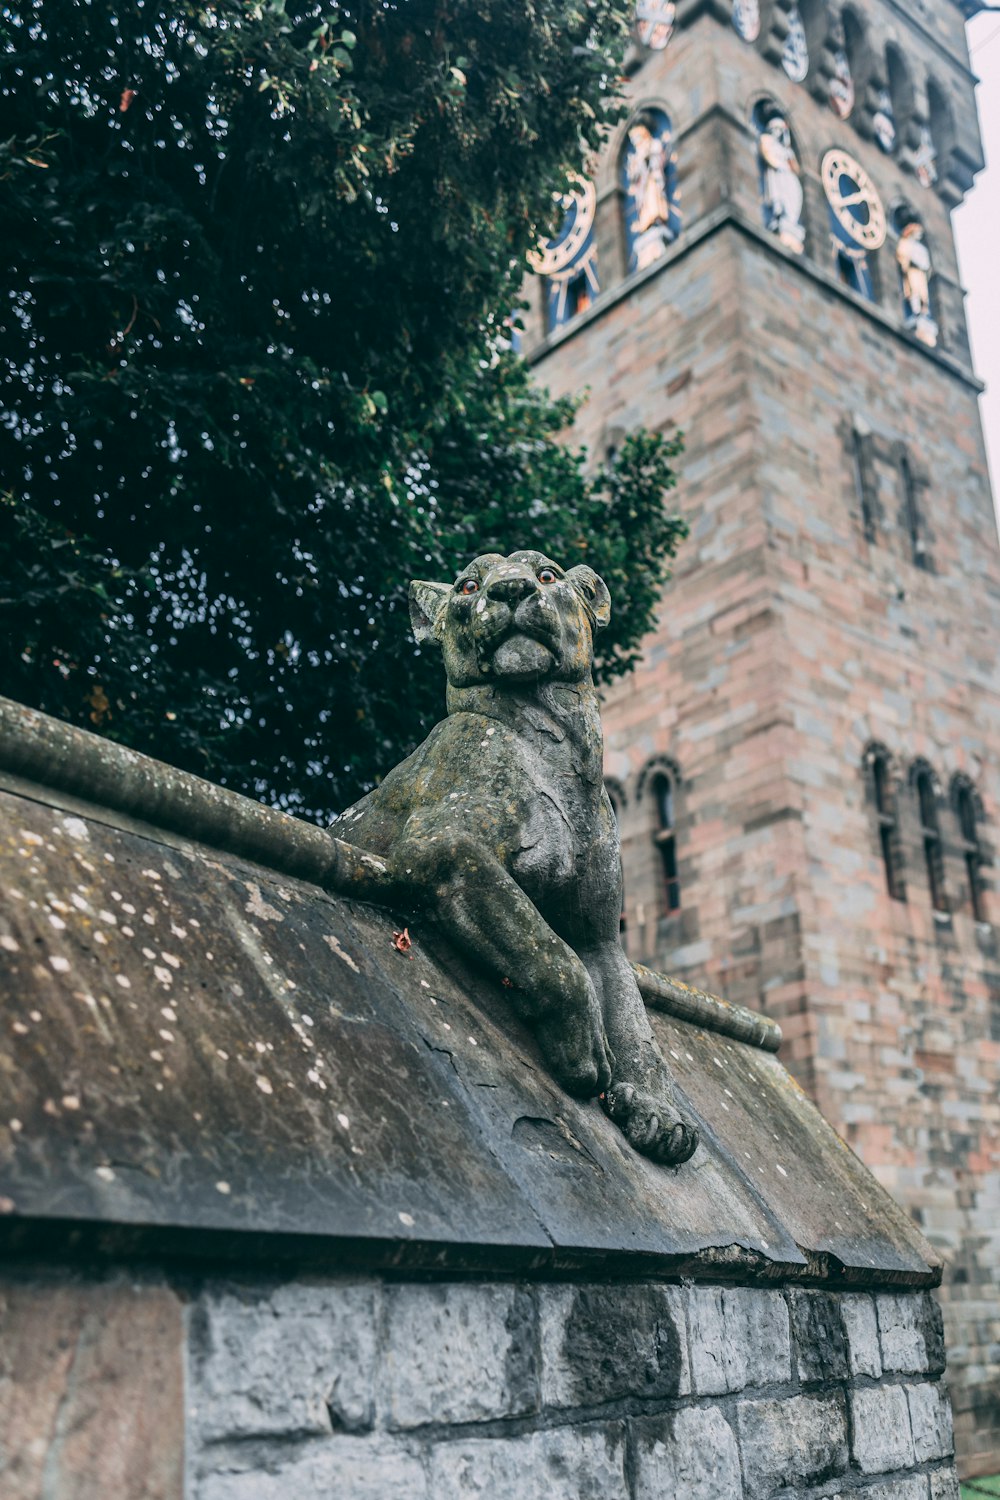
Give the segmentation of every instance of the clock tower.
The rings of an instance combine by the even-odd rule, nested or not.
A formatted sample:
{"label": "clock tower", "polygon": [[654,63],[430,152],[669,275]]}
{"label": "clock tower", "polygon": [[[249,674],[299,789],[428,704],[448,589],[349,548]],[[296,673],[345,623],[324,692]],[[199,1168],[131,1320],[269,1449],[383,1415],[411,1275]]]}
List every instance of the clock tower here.
{"label": "clock tower", "polygon": [[964,24],[973,0],[639,0],[628,67],[629,114],[566,204],[565,229],[538,251],[523,345],[539,379],[556,394],[586,393],[573,435],[603,461],[633,426],[685,434],[678,503],[691,528],[638,671],[606,695],[607,780],[621,826],[625,872],[624,941],[631,955],[773,1015],[783,1025],[785,1058],[847,1140],[917,1220],[946,1262],[943,1289],[960,1460],[968,1474],[1000,1472],[1000,898],[993,889],[992,850],[1000,837],[1000,557],[950,216],[983,164]]}

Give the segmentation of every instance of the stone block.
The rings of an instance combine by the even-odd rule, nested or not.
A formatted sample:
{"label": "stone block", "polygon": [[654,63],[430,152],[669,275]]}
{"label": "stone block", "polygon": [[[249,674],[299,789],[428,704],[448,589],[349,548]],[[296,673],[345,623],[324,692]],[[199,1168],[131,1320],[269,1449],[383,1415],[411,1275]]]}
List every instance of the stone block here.
{"label": "stone block", "polygon": [[335,1495],[346,1500],[437,1500],[448,1491],[429,1490],[421,1461],[404,1450],[376,1437],[357,1438],[338,1436],[319,1446],[310,1444],[307,1450],[282,1459],[276,1456],[265,1468],[258,1457],[246,1460],[246,1465],[229,1464],[203,1475],[194,1488],[190,1500],[328,1500]]}
{"label": "stone block", "polygon": [[845,1380],[848,1374],[848,1341],[841,1313],[842,1297],[829,1293],[796,1289],[787,1293],[794,1341],[797,1375],[803,1383]]}
{"label": "stone block", "polygon": [[930,1500],[960,1500],[960,1488],[957,1473],[952,1465],[946,1468],[932,1472],[929,1476],[929,1486]]}
{"label": "stone block", "polygon": [[[437,1444],[430,1455],[430,1494],[437,1500],[551,1500],[630,1500],[625,1473],[625,1435],[620,1423],[595,1426],[570,1427],[513,1438],[479,1439]],[[407,1493],[399,1491],[399,1500],[411,1500]]]}
{"label": "stone block", "polygon": [[632,1396],[661,1398],[687,1395],[691,1391],[685,1311],[686,1294],[679,1288],[639,1284],[627,1286],[556,1286],[540,1288],[539,1297],[542,1361],[542,1404],[559,1408],[588,1406]]}
{"label": "stone block", "polygon": [[734,1433],[722,1413],[715,1407],[692,1407],[667,1415],[633,1423],[635,1460],[634,1500],[660,1500],[669,1496],[683,1496],[685,1500],[744,1500],[739,1456]]}
{"label": "stone block", "polygon": [[854,1458],[863,1473],[876,1474],[911,1467],[915,1460],[905,1388],[898,1386],[880,1386],[853,1390],[850,1394],[853,1430],[852,1445]]}
{"label": "stone block", "polygon": [[927,1476],[921,1475],[900,1476],[865,1488],[856,1494],[851,1500],[928,1500],[928,1485]]}
{"label": "stone block", "polygon": [[538,1394],[534,1304],[530,1293],[511,1285],[458,1284],[398,1286],[385,1290],[387,1339],[383,1375],[386,1408],[383,1419],[391,1429],[412,1429],[423,1425],[483,1421],[523,1414],[537,1408]]}
{"label": "stone block", "polygon": [[925,1332],[926,1311],[921,1294],[905,1294],[881,1294],[876,1298],[882,1361],[885,1372],[926,1373],[929,1368]]}
{"label": "stone block", "polygon": [[946,1392],[939,1384],[922,1383],[909,1386],[907,1392],[915,1457],[918,1462],[949,1457],[954,1453],[954,1436],[950,1401]]}
{"label": "stone block", "polygon": [[694,1287],[689,1293],[689,1351],[692,1387],[696,1394],[722,1394],[790,1379],[791,1359],[788,1308],[780,1292],[747,1288]]}
{"label": "stone block", "polygon": [[933,1292],[924,1292],[921,1297],[922,1311],[922,1325],[927,1361],[927,1373],[932,1376],[944,1374],[946,1366],[946,1350],[942,1309],[937,1297]]}
{"label": "stone block", "polygon": [[190,1400],[201,1441],[217,1441],[249,1437],[326,1435],[337,1430],[356,1432],[369,1428],[373,1423],[377,1291],[373,1284],[361,1281],[350,1283],[291,1283],[249,1291],[230,1284],[207,1288],[191,1313]]}
{"label": "stone block", "polygon": [[763,1500],[793,1487],[818,1485],[848,1471],[847,1417],[843,1396],[840,1392],[779,1400],[741,1401],[736,1409],[747,1500]]}
{"label": "stone block", "polygon": [[182,1500],[184,1448],[183,1309],[180,1300],[165,1287],[118,1277],[102,1282],[0,1281],[0,1492],[5,1500],[129,1500]]}
{"label": "stone block", "polygon": [[849,1369],[851,1376],[865,1375],[877,1378],[882,1376],[882,1365],[877,1314],[875,1304],[871,1296],[866,1293],[842,1294],[840,1301],[841,1318],[847,1336]]}

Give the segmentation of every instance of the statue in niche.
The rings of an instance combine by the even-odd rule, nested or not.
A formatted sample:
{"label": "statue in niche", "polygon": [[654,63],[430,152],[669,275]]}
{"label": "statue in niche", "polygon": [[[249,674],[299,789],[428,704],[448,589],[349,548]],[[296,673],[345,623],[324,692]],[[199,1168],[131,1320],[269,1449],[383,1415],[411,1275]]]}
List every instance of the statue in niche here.
{"label": "statue in niche", "polygon": [[872,118],[872,122],[875,139],[881,150],[888,155],[892,155],[895,150],[897,139],[897,133],[892,99],[888,88],[882,87],[878,91],[876,108]]}
{"label": "statue in niche", "polygon": [[551,1072],[570,1093],[596,1097],[636,1150],[663,1164],[678,1165],[693,1155],[699,1138],[678,1101],[671,1072],[654,1039],[633,969],[618,941],[622,880],[618,828],[603,781],[603,746],[599,702],[592,680],[594,634],[609,622],[611,603],[607,586],[589,566],[564,569],[539,551],[479,555],[460,572],[454,584],[415,582],[410,585],[411,618],[417,640],[442,650],[447,681],[447,714],[414,753],[333,824],[342,874],[337,888],[367,899],[426,907],[453,942],[505,982],[514,1006],[533,1031]]}
{"label": "statue in niche", "polygon": [[937,347],[939,331],[931,310],[930,281],[932,263],[929,249],[925,241],[923,227],[916,219],[904,223],[900,231],[896,251],[896,258],[900,273],[906,323],[920,341],[930,347]]}
{"label": "statue in niche", "polygon": [[636,0],[636,33],[641,44],[652,50],[662,50],[666,48],[673,33],[676,14],[676,5],[673,0]]}
{"label": "statue in niche", "polygon": [[787,122],[775,106],[757,106],[755,121],[757,127],[760,174],[765,227],[777,236],[782,244],[797,254],[804,252],[805,230],[802,217],[804,199],[800,167]]}
{"label": "statue in niche", "polygon": [[830,106],[839,119],[845,120],[852,114],[855,101],[855,90],[849,60],[845,49],[841,47],[835,52],[833,62],[833,74],[830,86]]}
{"label": "statue in niche", "polygon": [[732,22],[735,29],[741,38],[748,43],[755,42],[760,35],[761,25],[761,16],[759,0],[733,0]]}
{"label": "statue in niche", "polygon": [[629,271],[641,270],[662,258],[667,246],[679,235],[681,221],[678,200],[676,155],[671,152],[672,133],[669,119],[661,110],[649,110],[628,129],[628,143],[622,163],[622,183],[625,199],[625,223],[629,254]]}
{"label": "statue in niche", "polygon": [[798,6],[794,5],[788,15],[788,30],[783,48],[781,61],[784,71],[793,82],[803,83],[808,76],[809,68],[809,56],[808,45],[804,22]]}

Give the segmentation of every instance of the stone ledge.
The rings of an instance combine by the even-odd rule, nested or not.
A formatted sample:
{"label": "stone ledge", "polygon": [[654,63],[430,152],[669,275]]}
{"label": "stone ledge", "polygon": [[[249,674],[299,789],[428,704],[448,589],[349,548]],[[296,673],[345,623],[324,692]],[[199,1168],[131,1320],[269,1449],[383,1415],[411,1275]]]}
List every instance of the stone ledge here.
{"label": "stone ledge", "polygon": [[[941,1267],[919,1233],[812,1107],[772,1053],[663,1014],[650,1017],[703,1139],[694,1160],[674,1171],[658,1168],[632,1151],[595,1102],[575,1102],[557,1087],[502,988],[465,966],[429,924],[411,920],[412,951],[397,952],[392,932],[410,919],[328,894],[315,885],[96,806],[23,785],[0,792],[0,867],[7,896],[0,917],[5,1003],[0,1102],[0,1248],[97,1251],[447,1270],[672,1274],[719,1281],[796,1279],[836,1287],[936,1285]],[[262,857],[304,827],[214,788],[212,805],[220,825],[266,828]],[[105,768],[91,790],[122,802],[122,757],[133,764],[136,814],[157,774],[168,784],[180,774],[96,741]],[[74,730],[48,775],[65,787],[76,775],[64,748],[96,738]],[[322,831],[306,828],[307,862]]]}

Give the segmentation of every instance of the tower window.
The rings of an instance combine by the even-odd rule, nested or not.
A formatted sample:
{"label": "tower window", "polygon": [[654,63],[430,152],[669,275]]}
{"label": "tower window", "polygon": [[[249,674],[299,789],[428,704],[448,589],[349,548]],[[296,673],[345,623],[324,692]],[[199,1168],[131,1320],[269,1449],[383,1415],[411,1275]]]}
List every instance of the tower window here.
{"label": "tower window", "polygon": [[942,913],[947,912],[947,901],[944,889],[942,847],[937,805],[937,794],[934,775],[929,766],[918,765],[914,773],[914,784],[918,800],[921,836],[932,904],[935,911]]}
{"label": "tower window", "polygon": [[661,868],[661,904],[664,915],[670,915],[680,909],[680,886],[678,870],[675,815],[676,809],[673,779],[665,772],[659,772],[653,784],[653,789],[657,814],[658,825],[653,837],[658,851]]}
{"label": "tower window", "polygon": [[903,518],[910,544],[912,561],[918,567],[928,570],[929,560],[917,496],[917,488],[908,457],[904,451],[899,457],[899,469],[903,506]]}
{"label": "tower window", "polygon": [[867,542],[872,545],[876,539],[876,529],[874,507],[868,472],[868,455],[866,448],[869,438],[856,423],[852,425],[851,438],[851,452],[856,494],[860,506],[864,535]]}
{"label": "tower window", "polygon": [[893,900],[906,901],[906,893],[901,864],[894,790],[892,786],[890,755],[884,747],[876,746],[869,751],[868,758],[872,781],[872,794],[875,805],[879,840],[888,893]]}
{"label": "tower window", "polygon": [[987,921],[983,896],[984,890],[982,874],[983,855],[978,836],[976,798],[973,786],[963,779],[957,779],[953,788],[953,799],[958,819],[973,918],[978,922]]}
{"label": "tower window", "polygon": [[[614,820],[620,836],[621,830],[621,814],[625,799],[620,784],[605,782],[606,788]],[[624,874],[622,871],[621,884],[621,906],[619,922],[619,933],[624,936],[627,926],[625,906]]]}

